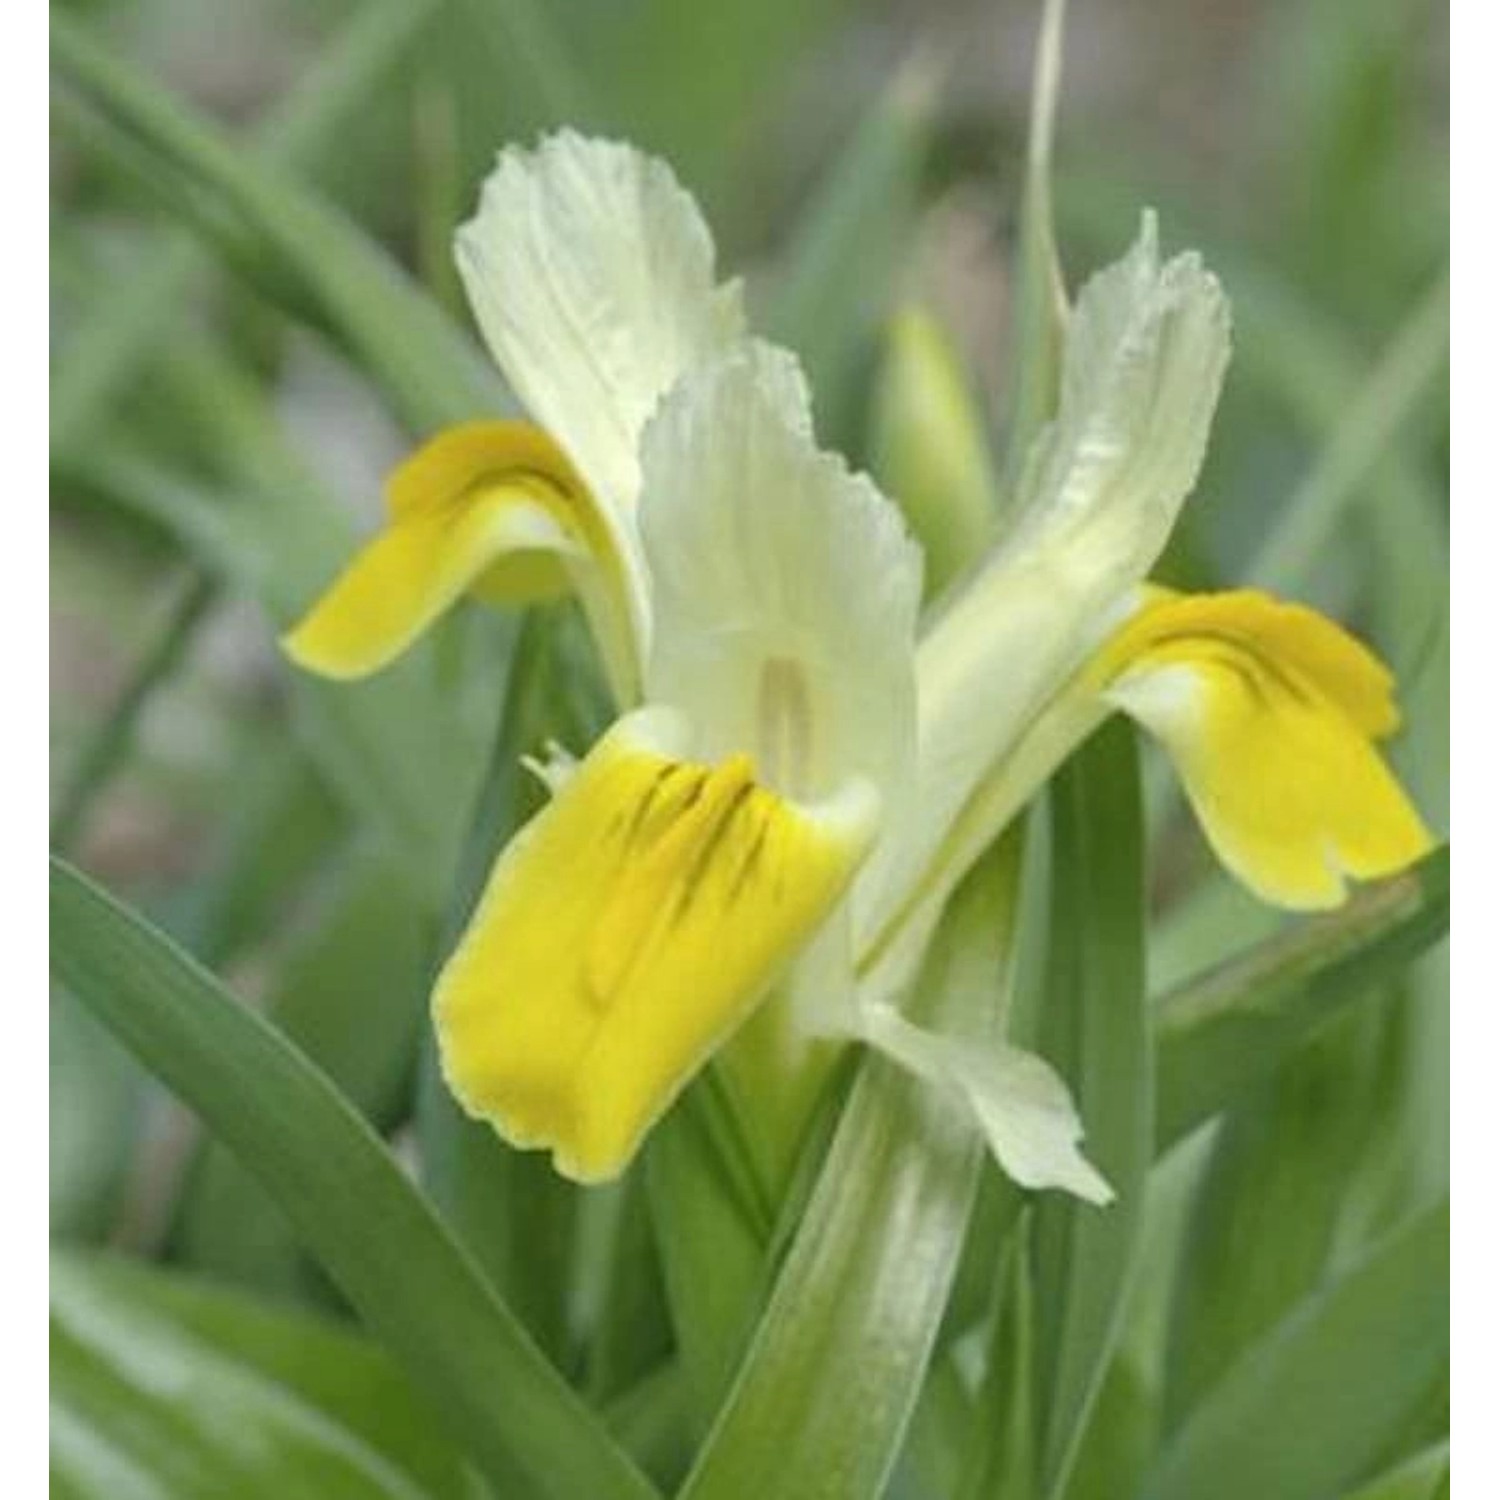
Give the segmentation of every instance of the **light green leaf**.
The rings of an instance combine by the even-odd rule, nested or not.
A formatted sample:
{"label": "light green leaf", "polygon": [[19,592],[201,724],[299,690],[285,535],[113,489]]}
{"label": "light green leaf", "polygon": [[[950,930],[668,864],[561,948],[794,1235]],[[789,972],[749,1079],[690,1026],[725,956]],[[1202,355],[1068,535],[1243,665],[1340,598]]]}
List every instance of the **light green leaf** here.
{"label": "light green leaf", "polygon": [[1449,1480],[1449,1444],[1445,1441],[1425,1450],[1344,1496],[1342,1500],[1447,1500]]}
{"label": "light green leaf", "polygon": [[653,1131],[645,1152],[646,1184],[679,1355],[688,1376],[688,1399],[697,1432],[705,1432],[728,1390],[766,1293],[775,1217],[767,1191],[749,1166],[750,1154],[741,1144],[724,1087],[711,1071],[701,1076]]}
{"label": "light green leaf", "polygon": [[529,1340],[380,1143],[321,1073],[164,937],[69,867],[54,860],[51,875],[52,962],[56,975],[236,1152],[274,1197],[374,1332],[400,1361],[471,1455],[504,1490],[521,1469],[538,1492],[566,1500],[581,1494],[644,1500],[655,1493]]}
{"label": "light green leaf", "polygon": [[1269,1073],[1324,1020],[1441,937],[1448,925],[1448,854],[1445,846],[1411,870],[1363,890],[1338,912],[1306,921],[1169,993],[1154,1009],[1158,1079],[1157,1142],[1160,1151],[1229,1103],[1238,1092]]}
{"label": "light green leaf", "polygon": [[64,987],[54,986],[49,1004],[49,1232],[55,1239],[103,1239],[119,1207],[145,1104],[144,1078],[132,1059]]}
{"label": "light green leaf", "polygon": [[137,662],[115,700],[102,717],[96,731],[75,754],[72,770],[57,798],[51,819],[50,842],[54,848],[66,849],[74,841],[99,793],[129,754],[137,722],[156,691],[175,674],[218,594],[214,581],[201,576],[191,580],[157,634]]}
{"label": "light green leaf", "polygon": [[1015,388],[1009,422],[1004,493],[1009,500],[1018,492],[1023,467],[1038,435],[1056,413],[1059,400],[1063,352],[1068,306],[1055,240],[1052,199],[1052,160],[1067,0],[1044,0],[1033,73],[1026,167],[1016,259],[1013,363]]}
{"label": "light green leaf", "polygon": [[814,418],[821,439],[829,443],[849,434],[855,408],[855,386],[889,310],[898,268],[914,214],[919,177],[929,143],[935,82],[926,64],[917,60],[902,70],[866,114],[847,146],[828,169],[794,228],[761,296],[756,299],[757,323],[802,358],[815,398]]}
{"label": "light green leaf", "polygon": [[998,519],[998,486],[983,422],[957,351],[941,324],[921,306],[911,306],[890,321],[874,397],[870,439],[872,472],[883,490],[898,503],[924,553],[924,595],[932,598],[981,552]]}
{"label": "light green leaf", "polygon": [[[267,1018],[332,1079],[348,1100],[380,1130],[394,1126],[405,1112],[419,1037],[426,1020],[426,980],[430,941],[429,920],[397,869],[367,846],[348,855],[328,883],[334,887],[311,914],[308,936],[294,949],[273,984],[266,1008]],[[268,1194],[223,1144],[210,1140],[197,1155],[173,1230],[174,1253],[195,1267],[269,1290],[300,1291],[307,1283],[306,1253]]]}
{"label": "light green leaf", "polygon": [[235,1497],[376,1497],[387,1500],[466,1500],[482,1491],[458,1454],[435,1434],[431,1410],[384,1354],[365,1340],[332,1324],[265,1308],[245,1297],[122,1261],[57,1255],[51,1265],[53,1474],[77,1493],[103,1498],[141,1493]]}
{"label": "light green leaf", "polygon": [[[733,1389],[682,1491],[682,1500],[732,1500],[771,1493],[786,1500],[825,1495],[857,1500],[880,1495],[894,1463],[932,1351],[969,1219],[981,1158],[979,1140],[940,1096],[882,1059],[869,1058],[859,1074],[813,1192]],[[1015,905],[1018,840],[1012,839],[980,864],[955,896],[919,984],[920,1023],[970,1035],[977,1047],[996,1040],[1009,990],[1000,978]]]}
{"label": "light green leaf", "polygon": [[102,128],[150,161],[154,179],[180,203],[184,212],[252,235],[258,263],[270,264],[312,301],[349,345],[359,364],[379,381],[405,423],[417,434],[497,409],[503,399],[499,381],[481,363],[473,346],[459,335],[392,260],[329,205],[272,166],[242,152],[215,127],[113,56],[73,18],[54,10],[51,21],[53,58],[65,82],[102,116]]}
{"label": "light green leaf", "polygon": [[1316,464],[1290,498],[1245,573],[1249,581],[1275,589],[1295,588],[1337,531],[1346,508],[1356,496],[1367,475],[1388,450],[1392,438],[1415,404],[1447,370],[1449,293],[1446,273],[1430,288],[1405,321],[1346,408],[1343,417],[1323,447]]}
{"label": "light green leaf", "polygon": [[[190,235],[174,234],[140,256],[128,280],[110,279],[86,309],[82,325],[69,331],[52,369],[49,437],[53,451],[70,446],[90,427],[159,344],[164,324],[192,300],[191,289],[206,267],[203,253]],[[413,41],[438,9],[437,0],[383,0],[357,6],[347,23],[294,89],[254,131],[255,148],[269,161],[291,162],[310,153],[362,106],[367,95],[380,86],[387,71],[406,56]]]}
{"label": "light green leaf", "polygon": [[1448,1212],[1446,1202],[1396,1230],[1338,1278],[1313,1293],[1233,1366],[1171,1439],[1141,1491],[1141,1500],[1266,1500],[1317,1500],[1361,1480],[1382,1454],[1392,1432],[1423,1398],[1446,1365],[1448,1349]]}
{"label": "light green leaf", "polygon": [[1378,1047],[1390,1007],[1367,1007],[1343,1013],[1277,1072],[1234,1104],[1215,1131],[1211,1153],[1197,1186],[1190,1223],[1175,1281],[1171,1340],[1166,1357],[1165,1421],[1172,1426],[1241,1354],[1319,1283],[1334,1257],[1335,1237],[1355,1170],[1379,1137]]}
{"label": "light green leaf", "polygon": [[1054,779],[1051,795],[1053,814],[1051,937],[1042,1001],[1040,1048],[1074,1090],[1086,1131],[1084,1148],[1119,1196],[1104,1210],[1055,1197],[1038,1204],[1035,1229],[1038,1305],[1037,1411],[1042,1424],[1042,1494],[1062,1495],[1121,1327],[1125,1295],[1144,1224],[1144,1190],[1152,1153],[1153,1068],[1145,993],[1144,942],[1145,901],[1139,773],[1133,732],[1119,721],[1101,730]]}

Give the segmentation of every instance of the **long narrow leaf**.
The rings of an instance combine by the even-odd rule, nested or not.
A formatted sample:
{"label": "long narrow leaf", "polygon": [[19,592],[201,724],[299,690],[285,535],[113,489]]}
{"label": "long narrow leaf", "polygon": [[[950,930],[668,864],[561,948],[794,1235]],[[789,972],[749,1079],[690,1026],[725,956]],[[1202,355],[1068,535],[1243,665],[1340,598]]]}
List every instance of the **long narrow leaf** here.
{"label": "long narrow leaf", "polygon": [[[207,259],[192,235],[172,234],[141,257],[128,280],[101,287],[86,311],[87,322],[69,334],[53,367],[49,411],[49,440],[53,451],[68,447],[84,433],[158,345],[164,322],[192,300],[190,292]],[[254,131],[254,146],[269,160],[286,163],[301,158],[331,136],[381,82],[385,73],[407,53],[414,39],[439,8],[436,0],[384,0],[360,5],[320,59]]]}
{"label": "long narrow leaf", "polygon": [[1411,961],[1445,933],[1448,925],[1448,854],[1445,846],[1411,870],[1365,890],[1334,915],[1309,920],[1172,991],[1155,1008],[1158,1087],[1156,1148],[1161,1151],[1230,1102],[1237,1093],[1265,1076],[1321,1023],[1401,965]]}
{"label": "long narrow leaf", "polygon": [[384,1353],[362,1337],[323,1321],[288,1313],[201,1282],[102,1256],[54,1255],[50,1271],[52,1356],[53,1472],[91,1495],[130,1494],[119,1471],[135,1472],[148,1492],[242,1497],[379,1497],[384,1500],[472,1500],[480,1486],[459,1455],[433,1429],[428,1408]]}
{"label": "long narrow leaf", "polygon": [[75,19],[52,12],[53,57],[64,79],[103,116],[106,124],[154,163],[167,186],[181,195],[185,208],[207,203],[251,232],[256,240],[319,306],[365,367],[379,380],[406,423],[418,433],[495,409],[503,397],[497,380],[482,367],[473,349],[387,255],[329,205],[269,165],[238,150],[222,132],[109,54]]}
{"label": "long narrow leaf", "polygon": [[[913,1409],[937,1333],[971,1212],[980,1159],[978,1142],[962,1120],[926,1087],[881,1060],[870,1059],[860,1075],[738,1380],[682,1492],[683,1500],[732,1500],[770,1494],[789,1500],[820,1496],[872,1500],[882,1492]],[[978,866],[955,899],[919,987],[935,1021],[993,1035],[1004,1013],[1008,987],[999,978],[1015,902],[1015,840]]]}
{"label": "long narrow leaf", "polygon": [[1423,1399],[1446,1365],[1448,1346],[1448,1211],[1446,1201],[1396,1231],[1341,1277],[1310,1297],[1234,1366],[1179,1430],[1141,1491],[1141,1500],[1266,1500],[1320,1500],[1362,1480],[1382,1455],[1392,1432]]}
{"label": "long narrow leaf", "polygon": [[1118,1194],[1106,1210],[1057,1197],[1040,1205],[1037,1215],[1039,1418],[1043,1421],[1043,1494],[1061,1495],[1119,1332],[1127,1284],[1143,1226],[1145,1180],[1151,1157],[1153,1092],[1144,964],[1144,858],[1138,763],[1133,734],[1122,722],[1105,726],[1053,781],[1053,889],[1050,944],[1041,1036],[1043,1049],[1074,1088],[1086,1131],[1086,1150]]}
{"label": "long narrow leaf", "polygon": [[1053,219],[1052,160],[1067,0],[1044,0],[1034,67],[1026,168],[1016,260],[1013,365],[1015,375],[1014,396],[1010,415],[1004,488],[1012,496],[1033,440],[1054,414],[1058,398],[1067,303],[1057,251]]}
{"label": "long narrow leaf", "polygon": [[800,354],[816,396],[818,427],[826,439],[847,430],[851,422],[855,381],[876,340],[879,327],[889,312],[900,254],[915,207],[916,192],[931,130],[933,80],[926,65],[917,61],[900,73],[861,121],[851,141],[829,169],[791,235],[766,296],[765,325],[770,333]]}
{"label": "long narrow leaf", "polygon": [[536,1492],[566,1500],[581,1494],[644,1500],[655,1493],[528,1339],[372,1133],[317,1070],[164,937],[68,866],[54,860],[51,875],[52,960],[57,976],[234,1150],[273,1195],[372,1329],[401,1361],[441,1418],[504,1491],[522,1471]]}

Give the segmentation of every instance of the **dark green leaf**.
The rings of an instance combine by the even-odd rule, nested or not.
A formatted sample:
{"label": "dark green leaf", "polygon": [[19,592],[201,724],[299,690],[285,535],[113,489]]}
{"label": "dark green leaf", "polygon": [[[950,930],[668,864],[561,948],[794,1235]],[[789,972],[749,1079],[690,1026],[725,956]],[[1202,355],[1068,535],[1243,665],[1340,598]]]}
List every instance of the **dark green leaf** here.
{"label": "dark green leaf", "polygon": [[535,1348],[374,1135],[316,1069],[165,938],[66,865],[54,860],[51,877],[52,959],[55,973],[254,1170],[365,1320],[436,1406],[450,1430],[504,1490],[521,1471],[543,1495],[649,1497],[655,1493]]}

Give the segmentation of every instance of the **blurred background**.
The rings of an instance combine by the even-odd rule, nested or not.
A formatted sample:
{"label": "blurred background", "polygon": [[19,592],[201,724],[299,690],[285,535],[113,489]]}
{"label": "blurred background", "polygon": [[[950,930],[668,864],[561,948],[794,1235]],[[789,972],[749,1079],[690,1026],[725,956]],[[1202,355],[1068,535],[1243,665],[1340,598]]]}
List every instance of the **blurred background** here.
{"label": "blurred background", "polygon": [[[323,1061],[371,1118],[398,1137],[411,1108],[421,995],[446,892],[483,777],[512,622],[471,609],[415,663],[368,688],[329,691],[295,681],[274,640],[375,522],[382,476],[420,433],[464,406],[458,377],[436,360],[432,381],[389,379],[377,337],[364,345],[302,251],[326,225],[285,243],[266,223],[300,224],[288,182],[370,236],[470,335],[449,249],[497,146],[563,123],[627,138],[666,157],[705,207],[725,274],[745,274],[761,324],[800,350],[812,371],[821,434],[880,472],[876,409],[890,315],[916,304],[946,331],[1000,453],[1010,381],[1008,300],[1038,5],[1017,0],[429,0],[103,0],[56,6],[155,99],[193,113],[144,126],[64,80],[54,90],[51,631],[53,840],[68,856],[156,918]],[[1205,472],[1160,574],[1199,587],[1254,580],[1322,605],[1371,638],[1398,670],[1409,723],[1394,756],[1434,828],[1447,832],[1447,15],[1432,0],[1074,0],[1067,29],[1056,159],[1057,230],[1070,285],[1126,247],[1144,205],[1157,207],[1167,248],[1198,247],[1229,288],[1237,345]],[[52,1232],[205,1267],[276,1295],[318,1299],[325,1293],[274,1215],[65,994],[53,1007]],[[1318,1137],[1349,1168],[1370,1221],[1446,1180],[1446,967],[1437,954],[1284,1086],[1345,1128]],[[1277,924],[1220,878],[1162,778],[1153,782],[1154,981],[1167,986]],[[577,724],[599,711],[565,628],[555,676]]]}

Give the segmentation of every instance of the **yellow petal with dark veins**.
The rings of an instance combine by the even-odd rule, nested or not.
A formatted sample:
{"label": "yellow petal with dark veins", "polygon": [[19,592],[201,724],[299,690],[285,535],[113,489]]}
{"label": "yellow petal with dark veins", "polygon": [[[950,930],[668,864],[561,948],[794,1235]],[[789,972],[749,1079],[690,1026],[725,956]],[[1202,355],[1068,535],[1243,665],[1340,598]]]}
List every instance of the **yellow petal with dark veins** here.
{"label": "yellow petal with dark veins", "polygon": [[645,1133],[719,1044],[741,1023],[835,905],[870,844],[878,808],[874,791],[858,782],[818,806],[800,806],[764,788],[745,754],[710,765],[684,758],[681,717],[650,708],[628,716],[600,741],[552,801],[503,851],[458,949],[440,975],[433,1002],[444,1076],[461,1104],[515,1145],[551,1148],[559,1170],[580,1181],[605,1181],[623,1170]]}
{"label": "yellow petal with dark veins", "polygon": [[1313,610],[1249,590],[1206,595],[1175,595],[1161,590],[1109,640],[1094,663],[1106,697],[1152,731],[1170,754],[1207,837],[1224,865],[1264,900],[1293,909],[1331,908],[1345,899],[1347,878],[1370,879],[1402,870],[1429,850],[1433,839],[1374,744],[1399,725],[1391,675],[1377,657],[1342,628]]}
{"label": "yellow petal with dark veins", "polygon": [[611,540],[592,500],[564,454],[543,431],[524,422],[470,422],[444,431],[405,460],[390,477],[386,491],[388,523],[356,556],[281,644],[294,661],[309,670],[334,678],[361,678],[392,661],[467,591],[491,602],[519,604],[557,595],[568,588],[578,567],[593,565],[607,575],[596,593],[620,588]]}

